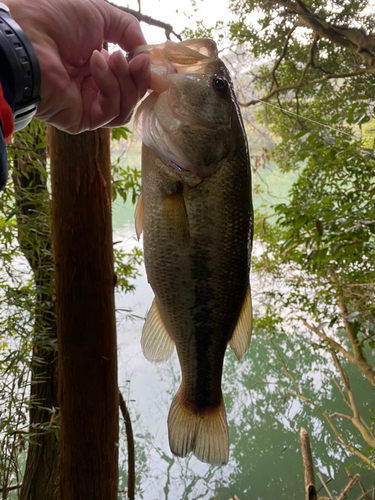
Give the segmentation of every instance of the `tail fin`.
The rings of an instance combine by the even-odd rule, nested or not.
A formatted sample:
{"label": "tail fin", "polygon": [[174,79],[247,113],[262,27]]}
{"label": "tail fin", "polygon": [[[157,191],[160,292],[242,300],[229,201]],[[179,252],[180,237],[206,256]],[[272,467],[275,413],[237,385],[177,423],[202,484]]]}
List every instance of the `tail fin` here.
{"label": "tail fin", "polygon": [[181,386],[172,402],[168,418],[168,424],[169,442],[172,453],[177,456],[184,457],[191,452],[201,461],[215,465],[223,465],[227,464],[229,456],[229,444],[228,429],[225,408],[222,396],[219,405],[215,407],[208,408],[203,411],[199,412],[195,410],[190,406],[184,403]]}

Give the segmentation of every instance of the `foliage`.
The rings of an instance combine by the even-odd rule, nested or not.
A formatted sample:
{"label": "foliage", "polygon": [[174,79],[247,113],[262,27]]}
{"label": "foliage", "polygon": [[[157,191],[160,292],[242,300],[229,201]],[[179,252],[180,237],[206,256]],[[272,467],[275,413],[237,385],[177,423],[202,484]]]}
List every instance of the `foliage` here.
{"label": "foliage", "polygon": [[121,197],[124,203],[127,201],[129,193],[131,194],[131,201],[134,205],[137,199],[140,193],[140,181],[141,175],[140,171],[136,168],[132,168],[128,166],[124,168],[120,166],[119,157],[115,164],[112,164],[112,171],[113,179],[112,192],[113,200],[116,200],[117,196]]}
{"label": "foliage", "polygon": [[[123,153],[118,155],[114,162],[112,164],[112,195],[114,202],[119,195],[121,197],[124,203],[127,201],[129,193],[131,193],[131,201],[134,205],[140,193],[141,185],[140,186],[141,172],[135,167],[123,166],[121,162],[122,156]],[[131,131],[126,127],[120,127],[112,129],[112,139],[120,143],[121,139],[128,142],[131,140]]]}
{"label": "foliage", "polygon": [[[265,4],[259,1],[232,1],[231,6],[240,14],[240,20],[231,24],[232,41],[243,44],[243,49],[262,62],[254,71],[250,69],[257,99],[247,100],[246,105],[255,104],[260,101],[267,103],[258,113],[259,120],[268,123],[271,131],[281,140],[272,152],[281,168],[295,168],[300,144],[294,140],[297,131],[321,133],[322,126],[332,127],[340,132],[353,133],[354,127],[364,119],[369,120],[368,111],[374,98],[374,43],[367,44],[362,40],[374,39],[374,21],[371,8],[372,2],[347,0],[340,3],[328,0],[286,2],[282,0]],[[366,47],[362,47],[360,39]]]}
{"label": "foliage", "polygon": [[276,341],[283,334],[296,341],[291,332],[299,329],[304,332],[307,342],[324,358],[328,356],[333,362],[339,382],[331,376],[346,398],[353,424],[360,433],[357,444],[368,443],[367,457],[374,466],[374,442],[369,424],[358,425],[360,417],[353,392],[345,373],[347,360],[366,378],[365,383],[375,385],[373,362],[375,342],[375,260],[374,256],[375,212],[374,196],[375,164],[373,124],[375,41],[374,2],[350,0],[277,0],[273,2],[258,0],[230,0],[230,6],[237,19],[228,23],[231,36],[229,58],[240,73],[240,78],[235,78],[236,84],[240,84],[240,105],[245,109],[256,107],[255,115],[261,127],[267,126],[275,142],[268,154],[283,173],[292,170],[298,171],[298,179],[292,186],[287,201],[273,205],[273,217],[268,206],[263,207],[263,213],[257,213],[255,236],[259,249],[253,258],[254,281],[262,280],[262,288],[257,297],[255,328],[273,334]]}
{"label": "foliage", "polygon": [[114,248],[115,266],[115,270],[117,279],[116,283],[116,287],[123,292],[127,293],[135,290],[135,285],[130,283],[129,279],[134,279],[140,275],[138,270],[138,266],[142,264],[143,258],[143,253],[139,248],[135,247],[131,252],[127,253],[123,250]]}
{"label": "foliage", "polygon": [[[33,404],[28,393],[29,391],[33,327],[36,311],[36,287],[26,259],[23,254],[20,243],[25,233],[18,233],[16,198],[14,184],[9,182],[1,194],[0,231],[1,266],[0,293],[1,308],[0,313],[0,337],[1,341],[0,360],[1,381],[0,392],[0,403],[1,423],[0,434],[2,453],[1,476],[1,484],[6,485],[14,481],[20,482],[19,456],[25,448],[28,435],[28,424],[27,411],[29,406]],[[9,155],[11,159],[16,160],[20,157],[20,149],[13,144],[9,149]],[[26,150],[30,152],[27,132],[17,136],[15,140],[22,140]],[[31,244],[26,235],[24,241],[30,249]],[[39,154],[35,151],[31,153],[35,160]],[[26,228],[28,222],[24,221],[24,231],[30,235]],[[6,488],[3,492],[3,498],[7,498]],[[14,179],[18,179],[16,172]]]}
{"label": "foliage", "polygon": [[[309,342],[323,357],[329,354],[333,360],[340,382],[331,377],[333,383],[340,384],[343,395],[353,415],[353,422],[362,435],[355,447],[346,446],[348,450],[358,455],[357,448],[363,439],[369,446],[362,460],[369,466],[375,467],[373,456],[375,439],[368,423],[361,425],[354,418],[360,416],[354,395],[342,365],[342,359],[348,360],[365,376],[369,385],[375,386],[375,379],[371,351],[375,352],[375,254],[374,250],[375,238],[375,156],[371,149],[363,147],[363,141],[355,138],[336,139],[315,133],[307,134],[299,133],[295,140],[304,142],[296,159],[305,162],[297,181],[293,185],[287,202],[274,207],[277,222],[271,223],[272,218],[260,218],[256,227],[256,237],[263,247],[259,257],[253,259],[254,271],[268,280],[267,289],[261,295],[261,307],[254,324],[263,330],[269,331],[271,327],[285,333],[303,323],[305,327],[305,335]],[[328,414],[324,418],[332,420]],[[333,407],[331,413],[336,414]]]}
{"label": "foliage", "polygon": [[[316,300],[329,305],[329,296],[344,295],[351,314],[366,327],[368,333],[375,331],[374,287],[375,275],[375,259],[374,244],[375,224],[374,220],[375,208],[375,158],[371,150],[362,148],[361,141],[338,140],[320,137],[316,134],[310,134],[301,151],[301,160],[306,154],[310,155],[296,182],[290,192],[290,201],[275,207],[278,216],[277,225],[258,226],[257,233],[267,249],[256,266],[267,267],[267,271],[279,278],[285,267],[291,267],[288,280],[296,280],[295,287],[300,289],[308,276],[314,277],[314,281],[318,286],[315,291]],[[294,299],[293,303],[299,307],[301,311],[311,310],[312,302]],[[319,323],[325,320],[329,310],[322,309],[318,314],[318,307],[314,304],[314,314]],[[297,266],[303,272],[299,278],[293,278],[293,266]],[[329,322],[331,327],[339,322],[338,316],[332,316]]]}

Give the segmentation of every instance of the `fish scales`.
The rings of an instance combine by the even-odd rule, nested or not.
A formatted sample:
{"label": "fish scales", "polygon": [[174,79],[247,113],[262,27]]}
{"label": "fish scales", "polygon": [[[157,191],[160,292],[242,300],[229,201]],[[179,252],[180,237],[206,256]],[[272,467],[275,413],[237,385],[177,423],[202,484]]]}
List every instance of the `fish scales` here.
{"label": "fish scales", "polygon": [[[191,75],[184,76],[190,80],[175,77],[160,102],[175,103],[178,115],[193,89],[194,94],[183,113],[182,123],[176,128],[175,116],[168,122],[169,109],[163,109],[159,116],[174,128],[167,138],[168,144],[162,152],[148,139],[144,140],[142,151],[142,198],[137,208],[136,223],[144,232],[144,254],[147,277],[156,296],[143,330],[142,344],[146,357],[157,363],[169,358],[175,344],[180,364],[182,377],[180,388],[173,401],[168,419],[170,445],[173,453],[182,457],[192,451],[199,459],[210,463],[223,464],[228,461],[228,433],[221,386],[223,363],[226,347],[229,342],[239,359],[243,356],[250,342],[251,316],[249,279],[252,225],[251,179],[247,142],[237,104],[231,88],[217,100],[216,90],[212,88],[212,78],[222,78],[231,85],[227,69],[216,56],[214,67],[211,59],[206,67],[213,67],[214,74],[198,78],[197,89]],[[181,168],[175,161],[185,161],[189,168]],[[149,122],[151,114],[142,118],[143,127]],[[222,137],[215,143],[215,126]],[[174,151],[173,160],[169,160],[172,138]],[[164,122],[157,125],[159,135]],[[226,134],[222,134],[221,126],[227,127]],[[149,111],[146,102],[143,110]],[[220,107],[224,110],[218,115]]]}

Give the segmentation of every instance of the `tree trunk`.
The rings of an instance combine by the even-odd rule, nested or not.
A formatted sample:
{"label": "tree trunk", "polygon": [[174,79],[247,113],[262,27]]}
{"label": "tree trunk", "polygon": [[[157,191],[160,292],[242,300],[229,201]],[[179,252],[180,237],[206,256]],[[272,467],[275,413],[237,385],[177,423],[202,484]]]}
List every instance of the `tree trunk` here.
{"label": "tree trunk", "polygon": [[[30,399],[32,403],[29,415],[32,440],[28,447],[26,466],[20,496],[20,500],[57,500],[56,483],[58,471],[58,441],[51,424],[54,414],[52,409],[58,407],[57,394],[57,382],[56,327],[53,300],[52,248],[50,227],[49,196],[47,188],[46,157],[45,148],[34,149],[35,158],[26,153],[14,160],[15,172],[13,176],[16,197],[18,232],[20,246],[33,271],[36,288],[35,317],[33,341],[33,355],[31,367],[31,378]],[[40,144],[40,136],[44,136],[44,128],[42,124],[34,136],[35,144]],[[15,145],[20,151],[27,150],[27,145],[23,142],[15,140]],[[33,135],[33,129],[29,132]]]}
{"label": "tree trunk", "polygon": [[114,275],[110,195],[111,185],[110,170],[109,131],[103,129],[72,136],[51,127],[49,133],[52,192],[52,229],[55,277],[57,331],[58,339],[58,372],[60,411],[61,415],[59,488],[61,500],[117,500],[118,478],[118,414],[117,357],[114,298]]}
{"label": "tree trunk", "polygon": [[[25,472],[21,489],[20,500],[57,500],[58,452],[58,441],[54,432],[47,430],[47,433],[40,432],[32,437],[33,442],[29,444]],[[31,386],[31,397],[34,401],[38,401],[40,405],[30,409],[30,432],[36,432],[32,426],[51,421],[52,414],[45,408],[57,407],[57,394],[56,353],[51,350],[42,352],[38,357],[42,357],[44,364],[36,364],[34,358],[32,374],[32,382],[38,380],[39,383]],[[41,377],[46,380],[40,383]]]}

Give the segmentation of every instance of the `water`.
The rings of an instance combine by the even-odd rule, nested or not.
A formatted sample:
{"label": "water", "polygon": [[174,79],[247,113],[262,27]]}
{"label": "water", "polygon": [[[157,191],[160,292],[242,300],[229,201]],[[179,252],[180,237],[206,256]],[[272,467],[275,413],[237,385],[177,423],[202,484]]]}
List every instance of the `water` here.
{"label": "water", "polygon": [[[216,467],[201,463],[193,456],[183,459],[174,458],[169,449],[167,431],[167,417],[171,401],[179,385],[180,371],[176,353],[167,363],[157,366],[147,362],[141,351],[140,342],[143,320],[152,301],[153,295],[142,265],[134,294],[117,294],[119,384],[128,406],[133,425],[136,448],[137,499],[152,500],[228,500],[235,495],[241,500],[266,500],[271,499],[300,500],[304,498],[303,470],[299,439],[300,426],[305,427],[310,435],[315,471],[325,479],[333,478],[327,485],[335,499],[348,482],[345,467],[350,467],[351,474],[360,473],[362,482],[368,491],[375,486],[375,473],[358,468],[358,460],[333,443],[336,439],[329,427],[317,410],[293,397],[288,396],[285,391],[275,385],[278,381],[293,391],[292,385],[278,363],[270,357],[276,355],[268,339],[263,336],[254,336],[250,350],[240,364],[231,351],[227,350],[224,367],[223,390],[228,419],[230,443],[230,460],[226,467]],[[326,411],[335,411],[345,414],[348,410],[339,392],[324,375],[332,368],[329,356],[318,358],[298,332],[293,332],[294,342],[284,341],[279,347],[302,393]],[[117,244],[126,250],[142,244],[136,241],[133,223],[133,205],[122,206],[114,204],[114,241],[121,241]],[[362,415],[369,421],[370,407],[374,407],[374,393],[354,369],[346,368]],[[120,500],[125,499],[127,478],[126,437],[122,427],[120,445]],[[349,422],[337,420],[337,427],[350,440],[360,443],[359,434]],[[354,500],[361,498],[361,489],[356,485],[347,499]],[[19,498],[14,490],[8,497],[12,500]],[[327,493],[323,490],[318,494],[326,497]],[[316,476],[317,488],[322,486]],[[368,498],[375,500],[373,491]],[[253,279],[252,288],[258,287]],[[129,317],[130,308],[133,316]]]}
{"label": "water", "polygon": [[[349,457],[346,451],[334,444],[335,437],[327,424],[312,406],[286,394],[275,382],[280,382],[290,389],[294,389],[280,364],[269,356],[276,355],[268,339],[263,336],[255,336],[249,352],[241,364],[228,348],[225,358],[223,388],[228,417],[230,440],[230,460],[226,467],[216,467],[201,463],[194,456],[183,459],[174,458],[169,449],[167,433],[167,417],[171,401],[179,385],[180,371],[176,353],[167,363],[157,366],[150,363],[143,357],[140,346],[140,337],[145,315],[152,302],[153,295],[142,266],[140,276],[136,281],[135,294],[117,295],[116,304],[119,309],[131,309],[138,318],[126,319],[124,312],[120,312],[118,322],[119,384],[128,403],[136,438],[137,472],[137,498],[148,500],[208,500],[213,499],[228,500],[235,494],[242,500],[252,500],[274,498],[293,500],[304,498],[303,470],[299,441],[299,433],[301,425],[309,431],[316,474],[320,472],[324,479],[333,478],[327,485],[335,498],[349,481],[344,468],[350,466],[352,475],[359,472],[365,488],[375,487],[375,473],[358,469],[358,458]],[[329,356],[319,358],[295,331],[295,342],[284,341],[279,347],[302,393],[327,411],[349,412],[339,392],[325,376],[326,371],[332,369]],[[128,250],[137,245],[132,220],[132,208],[129,204],[124,210],[115,207],[115,241],[121,240],[120,246]],[[366,419],[370,418],[369,409],[374,400],[372,392],[354,370],[348,367],[348,372],[358,405]],[[120,447],[120,486],[126,490],[126,444],[123,436]],[[348,421],[337,420],[337,427],[359,443],[358,433]],[[357,484],[349,496],[349,500],[360,498],[361,492]],[[319,495],[328,496],[324,490]],[[298,346],[298,352],[291,351]],[[317,488],[321,486],[317,478]]]}

